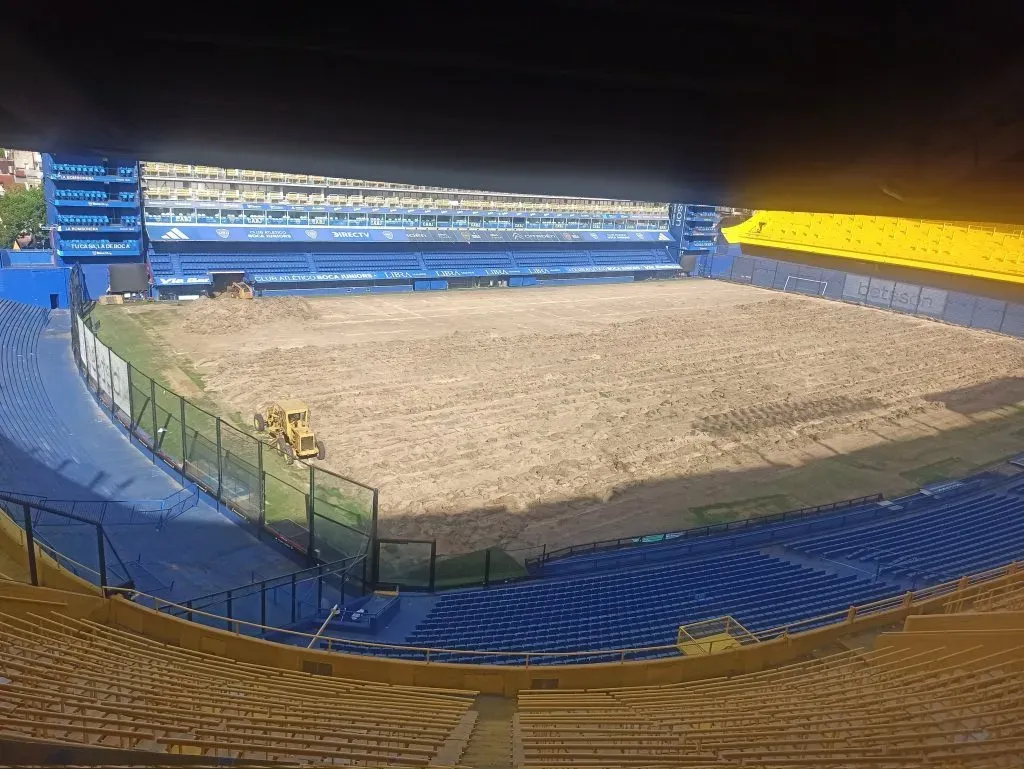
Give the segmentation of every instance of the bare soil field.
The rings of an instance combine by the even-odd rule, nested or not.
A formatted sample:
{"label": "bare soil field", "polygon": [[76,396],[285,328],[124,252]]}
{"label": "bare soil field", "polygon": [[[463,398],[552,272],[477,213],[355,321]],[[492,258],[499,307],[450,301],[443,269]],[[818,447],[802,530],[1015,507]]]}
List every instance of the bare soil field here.
{"label": "bare soil field", "polygon": [[499,544],[511,549],[545,543],[550,546],[672,529],[815,504],[877,491],[892,494],[966,472],[1024,450],[1024,342],[868,308],[705,280],[638,284],[329,298],[217,299],[172,306],[105,307],[107,322],[138,323],[156,346],[175,351],[175,360],[201,382],[206,397],[238,422],[276,398],[301,398],[311,405],[314,427],[328,443],[326,467],[381,488],[381,535],[438,539],[438,551],[452,553]]}

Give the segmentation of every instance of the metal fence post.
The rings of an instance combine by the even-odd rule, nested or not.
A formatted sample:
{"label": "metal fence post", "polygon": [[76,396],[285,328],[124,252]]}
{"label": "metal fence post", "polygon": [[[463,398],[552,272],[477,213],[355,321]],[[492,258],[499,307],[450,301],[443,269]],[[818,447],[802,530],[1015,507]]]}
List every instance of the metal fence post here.
{"label": "metal fence post", "polygon": [[484,579],[483,581],[484,585],[488,585],[489,583],[491,560],[491,549],[487,548],[485,551],[484,570]]}
{"label": "metal fence post", "polygon": [[103,528],[101,524],[97,524],[96,529],[98,552],[98,559],[100,582],[101,589],[105,589],[108,585],[106,559],[105,553],[104,536]]}
{"label": "metal fence post", "polygon": [[217,499],[219,503],[222,499],[223,481],[222,442],[222,432],[221,419],[216,417],[215,427],[216,437],[217,469]]}
{"label": "metal fence post", "polygon": [[23,504],[24,521],[26,536],[26,540],[29,570],[31,583],[34,587],[39,585],[36,559],[31,509],[28,504]]}
{"label": "metal fence post", "polygon": [[265,580],[261,582],[260,594],[261,592],[261,615],[260,624],[265,627],[267,618],[266,613],[266,582]]}
{"label": "metal fence post", "polygon": [[430,592],[435,592],[436,566],[436,540],[432,540],[431,543],[430,562],[429,581],[429,588]]}
{"label": "metal fence post", "polygon": [[312,498],[308,493],[304,495],[307,521],[308,527],[308,535],[307,558],[309,565],[315,564],[315,551],[314,540],[315,536],[314,531],[314,516]]}
{"label": "metal fence post", "polygon": [[[368,557],[372,558],[369,568],[373,584],[375,587],[379,580],[379,547],[377,547],[378,537],[379,493],[379,489],[374,488],[372,496],[372,513],[370,533],[370,541],[367,550]],[[365,590],[365,578],[366,570],[364,561],[364,592]]]}
{"label": "metal fence post", "polygon": [[111,404],[111,413],[116,419],[116,405],[114,397],[113,378],[112,355],[110,347],[107,347],[108,353],[108,385]]}
{"label": "metal fence post", "polygon": [[263,442],[257,440],[257,462],[259,491],[258,514],[260,535],[266,523],[266,475],[264,471],[263,456]]}
{"label": "metal fence post", "polygon": [[291,622],[293,625],[296,621],[296,573],[292,571],[291,578]]}
{"label": "metal fence post", "polygon": [[322,564],[318,566],[317,589],[317,609],[319,610],[322,604],[323,594],[323,566]]}
{"label": "metal fence post", "polygon": [[185,483],[187,456],[187,445],[185,413],[185,399],[181,396],[177,396],[179,399],[179,410],[181,426],[181,450],[182,454],[181,463],[182,485]]}
{"label": "metal fence post", "polygon": [[230,620],[233,619],[233,599],[232,590],[228,589],[226,597],[226,614],[229,621],[227,625],[228,630],[231,630],[231,624]]}
{"label": "metal fence post", "polygon": [[159,436],[158,433],[157,407],[155,393],[155,380],[150,379],[150,407],[152,415],[152,431],[151,436],[152,456],[152,460],[155,465],[157,446]]}

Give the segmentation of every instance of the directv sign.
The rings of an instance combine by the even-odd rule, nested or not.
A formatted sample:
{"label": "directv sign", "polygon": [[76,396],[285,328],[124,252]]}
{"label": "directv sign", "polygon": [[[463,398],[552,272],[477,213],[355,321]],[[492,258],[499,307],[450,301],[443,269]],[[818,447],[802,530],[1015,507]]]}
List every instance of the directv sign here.
{"label": "directv sign", "polygon": [[146,228],[151,242],[219,241],[224,242],[354,242],[399,243],[422,242],[451,243],[524,242],[567,243],[625,242],[634,243],[671,243],[675,240],[665,231],[620,230],[423,230],[392,228],[358,228],[287,226],[278,227],[206,225],[164,225],[147,223]]}

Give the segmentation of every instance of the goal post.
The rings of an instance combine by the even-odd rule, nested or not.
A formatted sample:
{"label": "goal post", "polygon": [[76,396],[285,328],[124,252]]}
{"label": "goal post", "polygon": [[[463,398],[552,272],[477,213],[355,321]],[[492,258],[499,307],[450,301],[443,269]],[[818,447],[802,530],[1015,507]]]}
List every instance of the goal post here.
{"label": "goal post", "polygon": [[823,281],[795,276],[787,276],[783,289],[788,292],[790,291],[800,293],[820,296],[824,296],[827,289],[827,281]]}

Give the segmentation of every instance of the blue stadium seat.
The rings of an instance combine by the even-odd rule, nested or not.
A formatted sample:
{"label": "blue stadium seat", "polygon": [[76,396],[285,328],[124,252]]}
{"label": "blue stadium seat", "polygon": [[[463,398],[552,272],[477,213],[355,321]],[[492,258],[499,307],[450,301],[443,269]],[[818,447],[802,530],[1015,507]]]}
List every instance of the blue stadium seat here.
{"label": "blue stadium seat", "polygon": [[414,252],[372,252],[370,253],[331,253],[315,254],[314,259],[318,272],[365,272],[388,271],[415,271],[423,269],[418,254]]}
{"label": "blue stadium seat", "polygon": [[678,261],[672,258],[667,247],[648,249],[608,250],[591,250],[590,255],[595,265],[599,266],[612,265],[640,265],[655,264],[669,266],[678,266]]}
{"label": "blue stadium seat", "polygon": [[506,269],[514,266],[511,255],[508,251],[477,251],[475,252],[423,252],[422,256],[425,266],[429,269],[456,269],[467,270]]}
{"label": "blue stadium seat", "polygon": [[521,250],[515,250],[513,254],[515,262],[522,267],[535,267],[594,266],[588,251],[584,250],[543,251]]}

